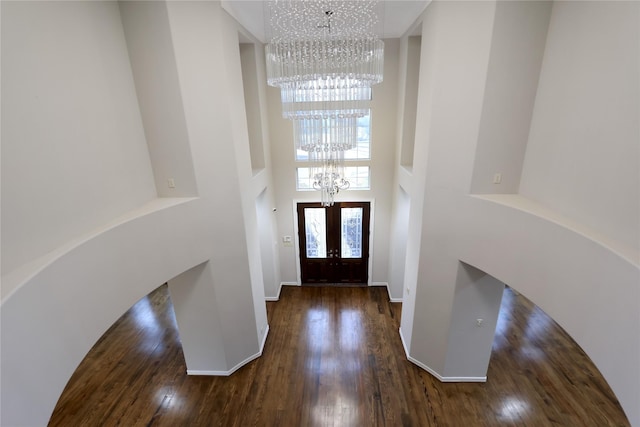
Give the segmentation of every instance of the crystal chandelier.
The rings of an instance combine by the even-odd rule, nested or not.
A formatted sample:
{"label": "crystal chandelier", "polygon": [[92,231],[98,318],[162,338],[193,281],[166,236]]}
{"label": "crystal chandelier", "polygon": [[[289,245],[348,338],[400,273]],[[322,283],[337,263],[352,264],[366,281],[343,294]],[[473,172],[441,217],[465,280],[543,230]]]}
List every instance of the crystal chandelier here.
{"label": "crystal chandelier", "polygon": [[[308,152],[309,159],[312,163],[313,188],[321,192],[321,206],[330,206],[334,204],[334,197],[339,191],[349,189],[350,183],[345,179],[344,170],[344,152],[354,147],[356,140],[356,118],[347,117],[344,118],[306,119],[294,121],[294,140],[297,135],[298,148]],[[300,127],[307,127],[305,130]]]}
{"label": "crystal chandelier", "polygon": [[334,151],[328,153],[327,159],[318,164],[314,169],[314,180],[313,185],[314,189],[321,192],[321,205],[326,207],[334,205],[334,196],[341,190],[345,190],[349,188],[350,184],[344,177],[341,155],[340,152]]}
{"label": "crystal chandelier", "polygon": [[368,114],[371,95],[371,86],[383,80],[383,69],[384,44],[376,35],[380,3],[376,0],[271,0],[269,4],[271,39],[265,50],[268,85],[281,88],[282,116],[293,121],[295,147],[308,152],[310,160],[315,162],[313,187],[322,192],[322,206],[333,205],[334,195],[350,186],[344,175],[344,152],[356,147],[357,119]]}

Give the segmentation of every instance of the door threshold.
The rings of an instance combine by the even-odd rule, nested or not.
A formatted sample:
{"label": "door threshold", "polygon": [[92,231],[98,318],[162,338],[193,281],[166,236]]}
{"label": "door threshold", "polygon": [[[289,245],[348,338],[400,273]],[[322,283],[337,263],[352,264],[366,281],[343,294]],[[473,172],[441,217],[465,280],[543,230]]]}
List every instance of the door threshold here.
{"label": "door threshold", "polygon": [[368,283],[302,283],[302,286],[307,287],[368,287]]}

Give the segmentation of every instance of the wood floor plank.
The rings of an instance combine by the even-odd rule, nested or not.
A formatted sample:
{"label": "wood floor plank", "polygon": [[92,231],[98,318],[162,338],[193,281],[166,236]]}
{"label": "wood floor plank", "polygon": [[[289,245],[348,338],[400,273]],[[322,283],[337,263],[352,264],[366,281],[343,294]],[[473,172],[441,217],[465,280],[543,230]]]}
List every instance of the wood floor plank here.
{"label": "wood floor plank", "polygon": [[72,376],[55,409],[49,424],[53,426],[424,426],[629,426],[628,422],[607,384],[581,349],[543,312],[525,299],[509,290],[505,292],[486,383],[442,383],[406,359],[399,334],[401,303],[390,303],[385,287],[284,287],[279,302],[266,302],[270,331],[262,356],[228,377],[188,376],[167,287],[163,285],[129,310],[96,344]]}

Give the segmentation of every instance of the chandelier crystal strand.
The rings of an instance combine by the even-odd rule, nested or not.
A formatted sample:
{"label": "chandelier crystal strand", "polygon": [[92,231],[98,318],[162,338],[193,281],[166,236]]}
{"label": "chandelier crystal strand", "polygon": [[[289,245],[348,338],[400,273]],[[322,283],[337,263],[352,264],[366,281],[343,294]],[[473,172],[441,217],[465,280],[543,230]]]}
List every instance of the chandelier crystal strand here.
{"label": "chandelier crystal strand", "polygon": [[350,184],[344,177],[343,165],[344,161],[342,157],[345,152],[338,150],[318,150],[313,153],[319,154],[320,157],[324,157],[323,160],[319,161],[313,171],[313,179],[314,177],[313,188],[321,192],[321,205],[327,207],[333,205],[335,196],[341,190],[345,190],[349,188]]}
{"label": "chandelier crystal strand", "polygon": [[347,151],[356,147],[357,143],[357,118],[349,117],[333,117],[293,120],[294,134],[294,142],[296,149],[311,152],[317,147],[328,147],[336,150]]}
{"label": "chandelier crystal strand", "polygon": [[266,55],[268,84],[277,87],[293,85],[296,90],[306,85],[310,89],[337,89],[344,80],[347,88],[362,85],[369,87],[382,81],[382,69],[384,44],[375,34],[374,29],[379,20],[376,12],[378,0],[315,1],[311,0],[279,0],[270,2],[270,27],[272,31],[272,38],[265,51]]}
{"label": "chandelier crystal strand", "polygon": [[310,160],[314,162],[313,173],[313,187],[320,191],[323,206],[333,205],[336,193],[350,186],[344,175],[344,152],[357,146],[357,119],[368,115],[372,86],[383,80],[384,43],[376,36],[376,26],[380,23],[378,16],[380,3],[376,0],[270,0],[269,5],[269,28],[271,32],[270,42],[265,49],[268,85],[281,88],[282,116],[293,121],[295,148],[308,152]]}

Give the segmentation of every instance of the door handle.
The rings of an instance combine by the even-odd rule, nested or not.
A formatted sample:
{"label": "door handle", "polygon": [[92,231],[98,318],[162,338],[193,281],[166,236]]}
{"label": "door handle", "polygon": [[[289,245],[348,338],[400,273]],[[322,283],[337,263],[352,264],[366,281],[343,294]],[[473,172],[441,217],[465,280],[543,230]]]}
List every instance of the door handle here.
{"label": "door handle", "polygon": [[327,258],[338,258],[338,250],[336,249],[328,249],[327,252]]}

